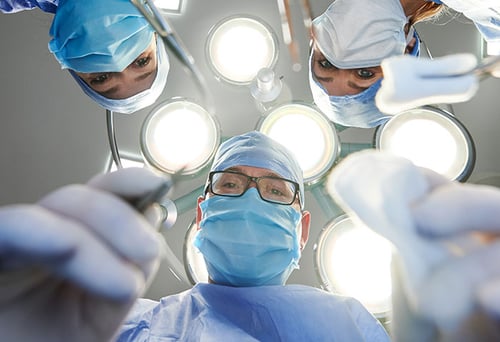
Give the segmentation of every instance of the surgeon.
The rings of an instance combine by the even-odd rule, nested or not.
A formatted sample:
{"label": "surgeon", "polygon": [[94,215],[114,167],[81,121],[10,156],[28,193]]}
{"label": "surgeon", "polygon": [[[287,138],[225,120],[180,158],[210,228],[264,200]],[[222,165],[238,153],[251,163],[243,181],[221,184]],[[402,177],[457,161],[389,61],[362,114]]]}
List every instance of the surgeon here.
{"label": "surgeon", "polygon": [[500,244],[500,190],[496,187],[454,182],[430,170],[416,166],[407,159],[384,152],[372,150],[351,154],[334,169],[328,180],[328,189],[335,199],[352,219],[362,223],[391,242],[395,248],[394,266],[393,315],[392,336],[395,341],[447,341],[451,342],[500,341]]}
{"label": "surgeon", "polygon": [[[463,14],[473,21],[480,32],[487,41],[497,41],[500,36],[500,9],[496,3],[487,1],[479,3],[471,0],[443,1],[426,1],[386,0],[378,2],[335,0],[328,9],[313,22],[314,40],[311,54],[309,82],[315,103],[332,121],[342,126],[368,128],[377,126],[388,120],[392,113],[379,109],[375,104],[374,98],[381,85],[383,71],[380,66],[384,59],[405,54],[412,56],[419,56],[419,39],[413,29],[414,24],[437,16],[443,9],[443,3]],[[451,66],[448,68],[451,76],[455,69]],[[463,64],[456,70],[462,70]]]}
{"label": "surgeon", "polygon": [[384,58],[406,54],[420,55],[420,44],[418,36],[413,28],[414,23],[436,16],[444,6],[421,0],[416,1],[394,0],[371,1],[359,0],[335,0],[322,15],[313,20],[313,39],[310,59],[309,78],[310,86],[315,103],[333,122],[342,126],[368,128],[377,126],[387,120],[389,116],[380,112],[375,105],[374,100],[383,75],[380,65]]}
{"label": "surgeon", "polygon": [[3,341],[136,341],[169,340],[194,341],[389,341],[388,335],[381,324],[355,299],[335,295],[316,288],[298,285],[285,285],[289,274],[298,267],[301,252],[308,238],[310,215],[304,208],[304,187],[301,170],[292,154],[281,145],[259,132],[250,132],[229,139],[221,145],[214,159],[204,191],[198,201],[197,211],[198,233],[194,243],[204,256],[211,283],[199,283],[190,290],[155,301],[143,299],[133,302],[144,292],[157,267],[163,246],[160,236],[146,219],[124,200],[139,197],[159,185],[163,179],[144,169],[122,169],[114,173],[96,176],[86,185],[70,185],[47,195],[35,205],[21,205],[2,208],[0,212],[0,327]]}
{"label": "surgeon", "polygon": [[102,107],[115,112],[126,113],[133,113],[154,103],[161,94],[165,86],[169,70],[169,60],[162,40],[130,1],[126,0],[83,0],[1,0],[0,10],[6,14],[39,7],[44,12],[55,13],[49,33],[51,37],[49,49],[63,69],[68,70],[85,94]]}

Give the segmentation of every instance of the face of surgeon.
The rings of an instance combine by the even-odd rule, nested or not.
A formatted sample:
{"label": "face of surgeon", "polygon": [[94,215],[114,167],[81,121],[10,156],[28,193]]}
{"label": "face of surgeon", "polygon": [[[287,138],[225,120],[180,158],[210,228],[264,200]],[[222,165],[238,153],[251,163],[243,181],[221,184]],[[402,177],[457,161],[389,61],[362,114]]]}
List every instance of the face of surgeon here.
{"label": "face of surgeon", "polygon": [[139,55],[130,65],[121,72],[95,73],[77,73],[78,76],[83,79],[85,83],[99,94],[110,99],[124,99],[132,96],[150,88],[156,76],[157,67],[156,40],[154,37],[151,43],[144,52]]}
{"label": "face of surgeon", "polygon": [[312,65],[312,72],[314,76],[318,81],[327,91],[329,95],[334,96],[355,95],[367,89],[379,79],[383,76],[381,66],[356,69],[340,69],[336,67],[329,62],[314,44],[313,50]]}
{"label": "face of surgeon", "polygon": [[[304,247],[308,239],[309,234],[310,218],[310,213],[307,211],[302,211],[300,206],[299,197],[298,193],[295,200],[291,205],[297,210],[302,213],[302,218],[300,226],[301,232],[301,236],[300,245],[301,249]],[[248,176],[254,177],[271,176],[280,177],[279,175],[267,169],[260,168],[247,166],[239,166],[235,167],[232,167],[228,170],[240,172]],[[196,222],[198,226],[201,220],[202,214],[199,205],[203,200],[215,195],[208,192],[205,197],[206,198],[200,197],[198,199]],[[256,187],[255,182],[251,182],[248,188]]]}

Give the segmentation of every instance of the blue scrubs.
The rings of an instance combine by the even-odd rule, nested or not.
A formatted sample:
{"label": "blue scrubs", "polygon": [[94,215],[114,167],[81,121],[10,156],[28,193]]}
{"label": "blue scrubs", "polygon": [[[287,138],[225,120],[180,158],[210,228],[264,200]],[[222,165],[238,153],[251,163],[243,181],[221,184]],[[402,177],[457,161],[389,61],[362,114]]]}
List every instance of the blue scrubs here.
{"label": "blue scrubs", "polygon": [[43,12],[55,13],[59,2],[59,0],[0,0],[0,11],[4,13],[13,13],[25,10],[30,10],[36,8],[40,8]]}
{"label": "blue scrubs", "polygon": [[118,337],[119,342],[132,341],[238,341],[340,341],[344,342],[367,341],[390,341],[388,335],[381,324],[355,299],[339,296],[311,287],[299,285],[253,287],[231,287],[213,284],[199,283],[191,289],[176,295],[165,297],[159,302],[143,299],[139,300],[127,318]]}

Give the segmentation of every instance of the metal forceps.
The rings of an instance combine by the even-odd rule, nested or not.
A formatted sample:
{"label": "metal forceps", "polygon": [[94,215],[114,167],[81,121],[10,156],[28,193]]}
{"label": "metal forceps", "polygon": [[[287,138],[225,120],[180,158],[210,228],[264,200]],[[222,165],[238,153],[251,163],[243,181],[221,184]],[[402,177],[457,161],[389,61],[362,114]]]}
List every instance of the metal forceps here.
{"label": "metal forceps", "polygon": [[161,36],[165,43],[186,68],[191,72],[203,96],[207,111],[213,113],[216,109],[205,79],[197,67],[194,59],[167,18],[165,18],[154,4],[152,0],[129,0],[141,13],[160,36]]}
{"label": "metal forceps", "polygon": [[[290,7],[290,0],[277,0],[277,3],[280,16],[284,42],[288,47],[292,62],[292,69],[295,71],[300,71],[301,67],[299,55],[299,48],[292,22],[292,17]],[[301,0],[301,5],[304,25],[310,38],[312,37],[312,15],[309,0]]]}

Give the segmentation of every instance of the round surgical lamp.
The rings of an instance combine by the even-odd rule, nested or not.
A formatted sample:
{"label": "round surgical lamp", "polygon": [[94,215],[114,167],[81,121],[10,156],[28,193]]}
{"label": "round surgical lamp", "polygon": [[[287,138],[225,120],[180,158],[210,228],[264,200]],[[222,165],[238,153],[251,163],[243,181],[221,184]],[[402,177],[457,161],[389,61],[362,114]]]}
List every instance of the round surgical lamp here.
{"label": "round surgical lamp", "polygon": [[340,145],[337,133],[331,121],[323,114],[310,105],[299,103],[289,103],[270,110],[257,124],[257,130],[269,136],[289,148],[296,157],[304,173],[304,184],[311,185],[317,182],[330,170],[340,153]]}
{"label": "round surgical lamp", "polygon": [[220,132],[219,125],[215,118],[202,107],[194,102],[178,98],[163,103],[157,107],[148,115],[143,123],[140,138],[142,152],[147,163],[160,171],[171,174],[181,171],[182,175],[192,175],[203,169],[211,160],[220,142]]}
{"label": "round surgical lamp", "polygon": [[358,299],[377,319],[386,318],[391,308],[391,295],[392,291],[390,267],[392,255],[391,244],[385,239],[364,226],[357,223],[344,214],[331,221],[322,230],[314,247],[314,260],[315,268],[321,283],[321,287],[330,292],[352,297]]}
{"label": "round surgical lamp", "polygon": [[275,65],[278,55],[278,42],[275,34],[271,28],[265,23],[259,19],[247,16],[232,16],[223,20],[217,24],[210,30],[206,44],[206,52],[209,64],[217,77],[226,81],[232,84],[241,85],[248,85],[262,68],[271,68]]}
{"label": "round surgical lamp", "polygon": [[183,249],[184,265],[187,275],[190,281],[193,285],[199,282],[208,282],[208,274],[205,262],[202,254],[197,248],[193,246],[193,242],[197,231],[197,225],[194,219],[188,228],[185,237]]}
{"label": "round surgical lamp", "polygon": [[472,137],[464,125],[450,113],[441,109],[429,106],[424,106],[399,113],[376,129],[374,138],[376,148],[383,151],[387,151],[411,160],[416,165],[428,168],[452,180],[465,181],[471,174],[475,164],[475,148]]}

